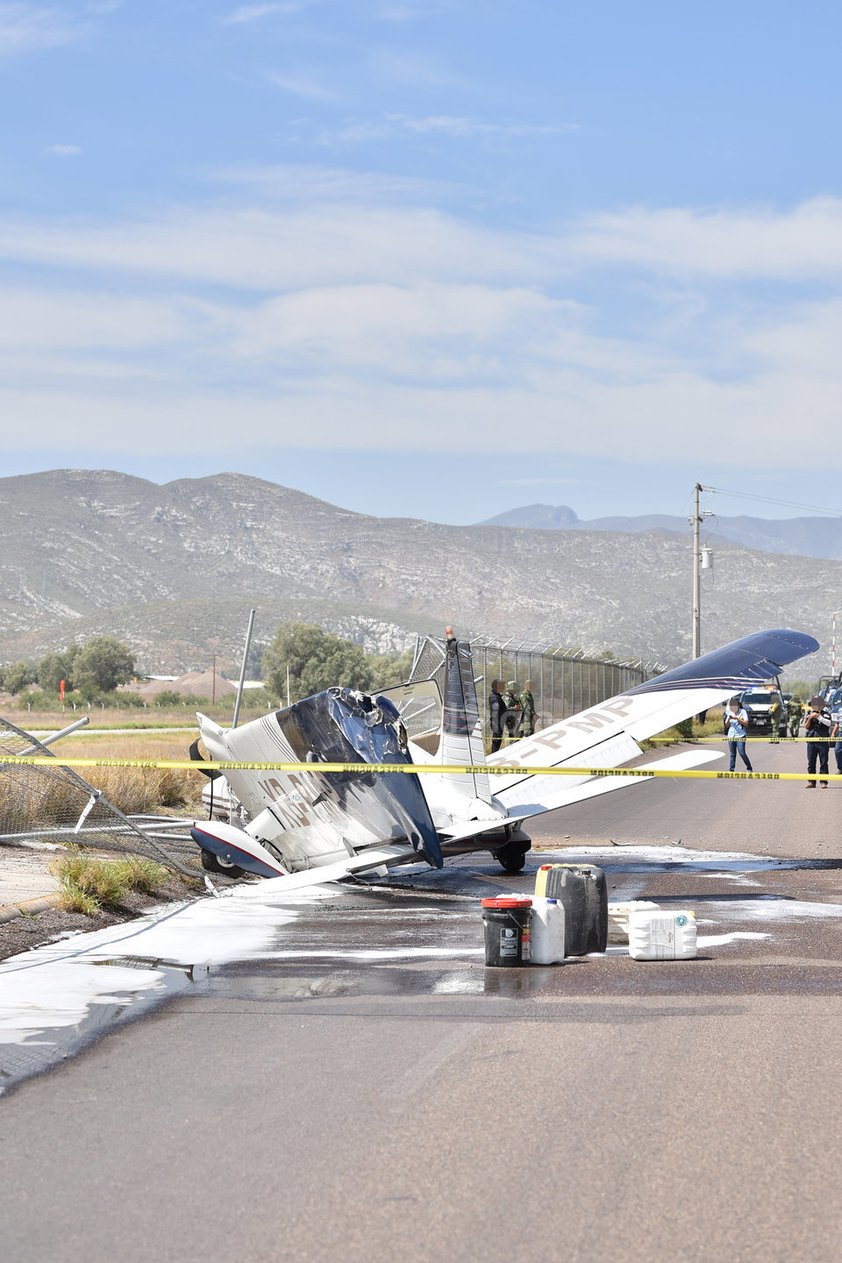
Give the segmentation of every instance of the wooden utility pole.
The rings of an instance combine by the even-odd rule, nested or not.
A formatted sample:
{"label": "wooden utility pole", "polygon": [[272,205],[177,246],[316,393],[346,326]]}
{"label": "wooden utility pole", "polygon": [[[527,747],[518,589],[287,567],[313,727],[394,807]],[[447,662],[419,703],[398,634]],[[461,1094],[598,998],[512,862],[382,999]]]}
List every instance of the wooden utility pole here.
{"label": "wooden utility pole", "polygon": [[692,627],[692,655],[694,659],[700,657],[700,599],[701,595],[700,576],[700,543],[699,530],[702,519],[700,511],[700,494],[703,489],[700,483],[696,483],[694,487],[694,504],[692,521],[693,535],[693,604]]}

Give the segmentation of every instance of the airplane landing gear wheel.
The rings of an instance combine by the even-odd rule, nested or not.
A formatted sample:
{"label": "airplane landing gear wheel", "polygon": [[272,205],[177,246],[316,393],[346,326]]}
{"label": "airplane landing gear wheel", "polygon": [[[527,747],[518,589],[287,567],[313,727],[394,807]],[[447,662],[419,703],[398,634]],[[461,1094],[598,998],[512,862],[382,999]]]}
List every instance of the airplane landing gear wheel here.
{"label": "airplane landing gear wheel", "polygon": [[497,850],[496,857],[506,873],[517,874],[523,870],[528,849],[518,843],[508,843]]}
{"label": "airplane landing gear wheel", "polygon": [[244,870],[235,864],[227,862],[211,852],[201,849],[201,863],[204,870],[231,878],[238,878],[244,875]]}

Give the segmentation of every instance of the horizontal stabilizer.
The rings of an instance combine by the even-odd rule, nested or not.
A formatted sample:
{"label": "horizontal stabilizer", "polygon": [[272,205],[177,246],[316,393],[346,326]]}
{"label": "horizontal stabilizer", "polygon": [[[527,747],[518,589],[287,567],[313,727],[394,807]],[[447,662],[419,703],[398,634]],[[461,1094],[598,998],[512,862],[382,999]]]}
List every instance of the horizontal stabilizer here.
{"label": "horizontal stabilizer", "polygon": [[368,847],[365,853],[340,861],[281,876],[275,876],[255,886],[243,889],[240,893],[246,893],[250,888],[261,901],[265,901],[268,894],[274,891],[280,894],[340,880],[351,875],[388,865],[410,862],[419,862],[419,857],[410,846],[395,846]]}

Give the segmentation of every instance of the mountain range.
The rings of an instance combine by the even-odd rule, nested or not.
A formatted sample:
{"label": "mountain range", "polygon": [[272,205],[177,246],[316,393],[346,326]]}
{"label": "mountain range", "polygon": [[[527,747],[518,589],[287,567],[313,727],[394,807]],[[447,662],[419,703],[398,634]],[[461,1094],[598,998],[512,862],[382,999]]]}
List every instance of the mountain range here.
{"label": "mountain range", "polygon": [[[723,539],[756,550],[827,559],[842,559],[842,515],[769,520],[750,516],[726,516],[713,513],[703,521],[702,530],[704,540],[714,546]],[[687,537],[692,518],[655,514],[632,516],[610,516],[582,521],[571,507],[536,504],[513,509],[486,520],[484,525],[546,530],[568,530],[622,533],[672,532]]]}
{"label": "mountain range", "polygon": [[[464,637],[481,633],[507,641],[570,647],[673,665],[691,656],[692,557],[689,529],[606,530],[581,522],[575,529],[521,528],[491,523],[460,527],[355,513],[254,477],[227,473],[161,485],[114,471],[59,470],[0,479],[3,548],[0,557],[0,662],[35,657],[96,634],[114,635],[132,646],[141,670],[169,675],[210,665],[213,654],[229,670],[239,662],[250,607],[257,608],[256,637],[266,643],[285,620],[312,621],[379,651],[404,648],[417,632],[440,634],[448,622]],[[714,569],[702,575],[702,646],[704,650],[761,627],[791,626],[828,641],[832,609],[842,605],[842,562],[741,547],[722,538],[716,549]],[[827,649],[812,669],[818,674],[826,669]]]}

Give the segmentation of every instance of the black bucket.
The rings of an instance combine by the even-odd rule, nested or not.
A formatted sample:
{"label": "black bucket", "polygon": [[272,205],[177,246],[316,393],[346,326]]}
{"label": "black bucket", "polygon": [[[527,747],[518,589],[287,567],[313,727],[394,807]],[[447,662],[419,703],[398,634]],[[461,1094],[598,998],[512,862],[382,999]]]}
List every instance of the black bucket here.
{"label": "black bucket", "polygon": [[504,967],[517,967],[530,964],[532,902],[531,898],[513,895],[484,899],[481,904],[484,930],[485,966]]}

